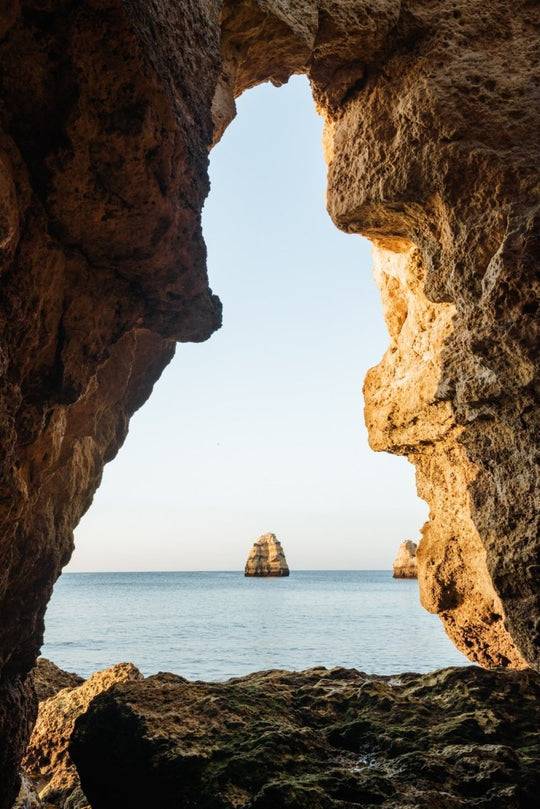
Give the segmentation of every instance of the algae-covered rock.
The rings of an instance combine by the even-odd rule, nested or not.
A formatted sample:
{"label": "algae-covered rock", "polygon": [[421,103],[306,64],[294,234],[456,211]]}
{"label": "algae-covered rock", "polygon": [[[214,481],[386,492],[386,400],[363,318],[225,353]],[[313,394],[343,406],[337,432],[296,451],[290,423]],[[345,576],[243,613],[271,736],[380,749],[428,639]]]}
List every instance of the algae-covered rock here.
{"label": "algae-covered rock", "polygon": [[446,669],[427,675],[405,674],[397,678],[367,676],[354,670],[317,668],[298,673],[266,671],[220,683],[188,682],[172,675],[157,675],[141,681],[120,683],[97,697],[77,720],[69,749],[93,809],[172,807],[187,809],[299,809],[348,809],[355,806],[395,809],[465,809],[534,809],[540,784],[539,718],[540,676],[530,671],[491,672],[472,667]]}

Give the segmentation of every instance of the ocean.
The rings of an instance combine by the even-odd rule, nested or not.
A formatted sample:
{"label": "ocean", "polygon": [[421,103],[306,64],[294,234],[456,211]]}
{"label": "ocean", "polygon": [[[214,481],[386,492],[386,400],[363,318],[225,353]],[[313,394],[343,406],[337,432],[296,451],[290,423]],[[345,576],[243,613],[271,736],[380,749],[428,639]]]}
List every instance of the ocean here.
{"label": "ocean", "polygon": [[287,578],[247,578],[240,572],[65,573],[57,582],[46,616],[46,630],[42,654],[64,669],[86,676],[121,661],[134,662],[145,676],[167,670],[191,679],[218,681],[264,669],[300,670],[319,665],[351,667],[367,673],[392,674],[409,671],[422,673],[442,667],[469,663],[445,635],[440,619],[427,613],[419,604],[417,580],[393,580],[391,571],[295,571]]}

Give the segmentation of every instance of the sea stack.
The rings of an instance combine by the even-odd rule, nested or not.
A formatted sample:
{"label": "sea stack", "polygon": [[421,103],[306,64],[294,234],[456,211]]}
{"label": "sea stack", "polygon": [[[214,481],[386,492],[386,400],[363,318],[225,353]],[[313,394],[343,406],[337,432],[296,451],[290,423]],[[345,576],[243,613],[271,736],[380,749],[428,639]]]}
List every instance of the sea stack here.
{"label": "sea stack", "polygon": [[409,540],[405,540],[399,547],[398,553],[393,565],[393,578],[417,578],[417,560],[416,556],[417,544]]}
{"label": "sea stack", "polygon": [[253,545],[245,566],[245,576],[274,577],[289,576],[289,570],[282,546],[273,533],[268,533],[261,536]]}

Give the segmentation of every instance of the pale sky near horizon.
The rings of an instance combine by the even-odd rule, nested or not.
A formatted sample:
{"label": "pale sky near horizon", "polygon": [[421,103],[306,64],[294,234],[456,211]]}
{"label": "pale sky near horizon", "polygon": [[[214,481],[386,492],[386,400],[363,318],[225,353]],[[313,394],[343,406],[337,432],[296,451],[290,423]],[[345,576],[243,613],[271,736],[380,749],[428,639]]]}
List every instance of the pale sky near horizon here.
{"label": "pale sky near horizon", "polygon": [[263,533],[274,532],[283,545],[291,569],[389,569],[403,539],[418,541],[420,528],[427,517],[427,506],[416,496],[413,467],[404,459],[370,451],[363,419],[362,383],[367,369],[379,361],[388,343],[378,292],[371,275],[370,243],[356,236],[342,234],[335,228],[325,210],[325,169],[321,144],[322,122],[315,112],[305,77],[295,77],[281,89],[266,85],[247,92],[238,102],[238,114],[211,156],[211,191],[203,215],[211,287],[224,303],[224,326],[204,344],[182,344],[143,408],[133,417],[128,438],[116,459],[106,467],[101,487],[75,534],[77,546],[67,571],[176,570],[242,570],[253,542]]}

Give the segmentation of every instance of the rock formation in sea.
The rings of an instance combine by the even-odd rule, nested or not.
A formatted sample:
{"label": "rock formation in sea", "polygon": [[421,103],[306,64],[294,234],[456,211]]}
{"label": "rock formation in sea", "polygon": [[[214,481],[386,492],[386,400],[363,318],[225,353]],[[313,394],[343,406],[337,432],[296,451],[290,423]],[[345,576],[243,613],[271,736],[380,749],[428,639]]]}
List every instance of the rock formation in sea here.
{"label": "rock formation in sea", "polygon": [[416,559],[417,544],[409,540],[405,540],[399,547],[398,552],[393,564],[393,578],[417,578],[417,557]]}
{"label": "rock formation in sea", "polygon": [[[16,769],[35,719],[36,705],[29,676],[41,644],[44,613],[54,582],[72,552],[74,527],[91,502],[105,463],[113,458],[125,438],[131,414],[143,404],[179,341],[204,341],[220,324],[220,303],[208,287],[199,213],[208,190],[208,151],[235,114],[234,97],[262,81],[285,82],[292,73],[307,72],[325,127],[329,212],[338,228],[370,237],[390,338],[389,350],[365,380],[365,413],[371,447],[407,456],[416,466],[419,493],[431,507],[417,556],[420,596],[425,608],[440,615],[455,645],[483,666],[540,667],[540,581],[538,515],[538,131],[538,4],[525,0],[439,0],[301,0],[288,4],[272,0],[91,0],[81,3],[16,0],[0,4],[0,272],[3,280],[0,307],[0,426],[3,442],[0,458],[0,615],[0,809],[11,805],[18,788]],[[339,283],[338,267],[328,269],[328,284]]]}
{"label": "rock formation in sea", "polygon": [[244,570],[245,576],[260,577],[276,577],[289,576],[289,570],[283,549],[280,542],[273,533],[268,533],[261,536],[254,544],[249,554]]}

